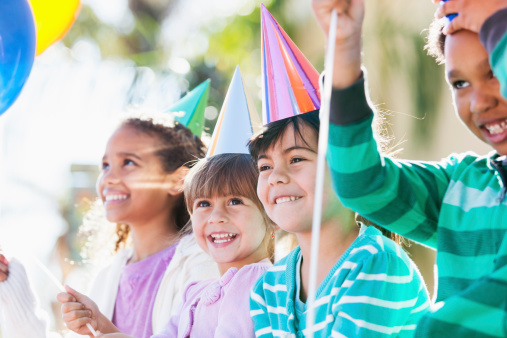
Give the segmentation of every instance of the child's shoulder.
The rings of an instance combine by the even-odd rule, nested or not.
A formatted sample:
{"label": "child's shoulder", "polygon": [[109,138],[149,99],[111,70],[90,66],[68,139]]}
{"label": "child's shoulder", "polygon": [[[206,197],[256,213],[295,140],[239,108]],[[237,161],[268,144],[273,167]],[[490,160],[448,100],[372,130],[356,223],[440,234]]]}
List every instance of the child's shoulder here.
{"label": "child's shoulder", "polygon": [[374,260],[376,261],[383,260],[395,261],[400,260],[407,265],[411,264],[411,260],[399,244],[396,243],[382,234],[378,229],[373,226],[364,226],[363,224],[358,238],[349,253],[348,260],[356,263]]}
{"label": "child's shoulder", "polygon": [[276,284],[284,284],[286,277],[287,273],[291,274],[295,273],[297,262],[298,256],[300,252],[299,246],[293,250],[286,256],[274,264],[262,274],[257,283],[265,283],[273,285]]}
{"label": "child's shoulder", "polygon": [[246,265],[240,269],[236,272],[229,270],[223,275],[229,274],[231,275],[230,279],[237,283],[251,283],[255,282],[269,269],[273,266],[270,260],[266,258],[256,263]]}

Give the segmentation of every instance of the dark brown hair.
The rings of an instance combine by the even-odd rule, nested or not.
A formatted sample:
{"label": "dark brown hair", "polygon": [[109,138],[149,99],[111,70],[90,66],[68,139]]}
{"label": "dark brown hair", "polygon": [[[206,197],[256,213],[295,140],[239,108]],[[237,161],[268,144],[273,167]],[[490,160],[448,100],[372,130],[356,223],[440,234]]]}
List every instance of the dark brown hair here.
{"label": "dark brown hair", "polygon": [[[281,141],[286,129],[290,126],[293,126],[294,133],[294,137],[301,140],[308,145],[308,143],[304,138],[302,132],[302,128],[309,127],[316,132],[318,138],[320,126],[319,112],[316,110],[306,113],[297,115],[267,124],[262,131],[253,136],[248,143],[249,150],[255,162],[257,162],[260,153],[262,153],[274,146],[277,142]],[[377,228],[387,237],[400,244],[400,236],[382,228],[370,222],[365,225],[371,224]]]}
{"label": "dark brown hair", "polygon": [[[160,160],[163,170],[167,173],[171,173],[183,166],[191,168],[195,161],[205,156],[206,148],[200,139],[192,134],[190,130],[177,122],[172,125],[168,123],[165,119],[157,119],[149,117],[133,117],[125,120],[119,125],[118,129],[125,127],[130,127],[159,141],[161,145],[156,151],[155,154]],[[173,207],[175,214],[175,224],[180,231],[188,222],[190,217],[184,204],[184,198],[182,194],[178,199]],[[129,234],[130,230],[129,226],[125,224],[117,224],[116,227],[117,240],[115,246],[115,252],[124,246]]]}
{"label": "dark brown hair", "polygon": [[[252,200],[261,212],[265,223],[268,227],[267,232],[273,227],[273,223],[267,215],[257,195],[258,171],[250,155],[246,154],[221,154],[200,160],[189,172],[185,178],[184,187],[184,193],[186,205],[189,213],[191,214],[195,199],[205,198],[209,198],[217,196],[242,196]],[[269,239],[267,251],[272,262],[274,258],[274,241]]]}

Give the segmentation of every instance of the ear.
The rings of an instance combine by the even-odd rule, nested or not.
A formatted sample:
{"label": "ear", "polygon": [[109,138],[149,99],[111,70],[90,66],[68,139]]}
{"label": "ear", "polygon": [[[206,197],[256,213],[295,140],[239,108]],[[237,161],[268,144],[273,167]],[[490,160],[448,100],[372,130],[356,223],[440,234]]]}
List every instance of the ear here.
{"label": "ear", "polygon": [[178,195],[183,191],[183,187],[184,179],[189,170],[186,166],[181,166],[172,173],[170,174],[168,179],[169,181],[168,194],[174,196]]}

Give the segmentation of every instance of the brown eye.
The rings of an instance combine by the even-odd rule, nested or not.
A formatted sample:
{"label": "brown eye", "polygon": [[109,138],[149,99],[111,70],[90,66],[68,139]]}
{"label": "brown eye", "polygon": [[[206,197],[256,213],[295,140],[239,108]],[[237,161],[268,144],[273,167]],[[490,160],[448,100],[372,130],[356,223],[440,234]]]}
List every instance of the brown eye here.
{"label": "brown eye", "polygon": [[259,170],[260,172],[268,170],[271,168],[269,165],[261,165],[259,168]]}
{"label": "brown eye", "polygon": [[459,80],[458,81],[454,81],[452,84],[453,88],[458,89],[462,89],[468,87],[470,85],[469,82],[465,81]]}

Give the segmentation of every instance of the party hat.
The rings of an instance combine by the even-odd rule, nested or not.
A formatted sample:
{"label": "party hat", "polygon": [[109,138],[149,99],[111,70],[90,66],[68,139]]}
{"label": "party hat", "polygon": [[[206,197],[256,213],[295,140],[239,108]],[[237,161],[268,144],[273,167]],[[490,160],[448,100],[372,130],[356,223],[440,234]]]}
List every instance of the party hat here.
{"label": "party hat", "polygon": [[262,45],[263,108],[263,124],[318,109],[320,108],[319,79],[319,74],[276,21],[266,7],[262,3],[261,7]]}
{"label": "party hat", "polygon": [[220,113],[213,133],[206,157],[208,157],[219,154],[230,153],[242,153],[249,154],[247,143],[250,138],[253,134],[252,124],[252,120],[257,113],[249,98],[244,85],[239,68],[237,66],[229,87]]}
{"label": "party hat", "polygon": [[184,125],[191,130],[193,134],[199,137],[201,136],[204,126],[204,112],[207,104],[209,93],[210,80],[208,79],[200,84],[173,105],[167,112],[182,112],[183,116],[175,116],[175,120]]}

